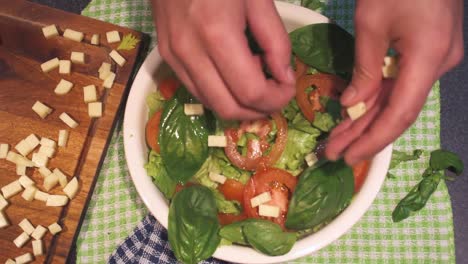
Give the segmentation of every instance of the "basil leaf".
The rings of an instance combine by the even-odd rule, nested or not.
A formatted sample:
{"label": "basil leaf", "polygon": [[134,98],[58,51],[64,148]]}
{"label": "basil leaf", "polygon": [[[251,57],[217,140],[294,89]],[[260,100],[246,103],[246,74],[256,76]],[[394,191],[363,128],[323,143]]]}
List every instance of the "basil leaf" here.
{"label": "basil leaf", "polygon": [[257,220],[250,218],[252,219],[248,219],[230,224],[225,226],[220,229],[219,235],[223,238],[232,242],[235,243],[243,245],[249,245],[243,232],[243,227],[248,223]]}
{"label": "basil leaf", "polygon": [[208,148],[208,136],[210,129],[210,119],[207,115],[195,116],[187,116],[184,112],[184,103],[194,103],[194,100],[184,87],[179,87],[174,97],[166,103],[163,112],[160,127],[159,141],[161,150],[161,156],[167,171],[173,180],[185,183],[199,170],[207,158],[209,153]]}
{"label": "basil leaf", "polygon": [[437,188],[440,181],[443,176],[440,172],[435,172],[430,175],[426,175],[417,185],[413,187],[409,193],[399,202],[392,213],[392,218],[393,222],[399,222],[409,217],[413,213],[418,211],[422,209],[425,205],[432,194]]}
{"label": "basil leaf", "polygon": [[463,171],[464,167],[464,165],[462,161],[458,156],[458,155],[452,152],[444,150],[439,149],[432,152],[431,151],[430,163],[430,167],[434,170],[446,170],[446,169],[456,174],[456,175],[460,175]]}
{"label": "basil leaf", "polygon": [[416,160],[419,159],[422,154],[422,150],[418,149],[416,149],[411,153],[407,153],[402,151],[394,150],[393,149],[392,157],[389,169],[392,169],[399,165],[399,164],[403,162]]}
{"label": "basil leaf", "polygon": [[294,193],[290,202],[287,216],[285,226],[290,229],[300,230],[310,228],[332,219],[342,211],[350,203],[354,190],[354,179],[352,169],[342,160],[334,162],[327,161],[318,167],[310,167],[305,170],[300,177]]}
{"label": "basil leaf", "polygon": [[322,72],[347,76],[351,76],[354,63],[354,37],[336,24],[324,23],[304,26],[293,31],[289,34],[291,40],[293,53],[301,59],[306,64]]}
{"label": "basil leaf", "polygon": [[302,6],[315,11],[320,11],[326,6],[326,2],[323,0],[301,0],[301,6]]}
{"label": "basil leaf", "polygon": [[284,232],[279,225],[266,220],[255,219],[246,223],[245,223],[242,229],[246,239],[251,246],[255,249],[265,254],[272,256],[284,255],[290,251],[297,239],[296,234],[294,233]]}
{"label": "basil leaf", "polygon": [[168,235],[170,244],[178,260],[187,264],[195,264],[212,256],[220,242],[220,238],[218,234],[220,226],[217,216],[217,210],[214,196],[208,188],[203,186],[191,186],[182,190],[175,195],[169,209],[169,214]]}

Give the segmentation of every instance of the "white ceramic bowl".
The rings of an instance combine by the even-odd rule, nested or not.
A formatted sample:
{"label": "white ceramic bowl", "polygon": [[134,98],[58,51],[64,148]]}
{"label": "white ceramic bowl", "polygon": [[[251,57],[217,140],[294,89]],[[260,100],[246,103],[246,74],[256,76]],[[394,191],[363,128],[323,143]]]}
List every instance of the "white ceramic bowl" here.
{"label": "white ceramic bowl", "polygon": [[[147,160],[148,149],[145,140],[145,126],[147,119],[147,109],[145,101],[148,94],[156,90],[158,81],[162,79],[170,73],[170,69],[163,62],[156,47],[146,59],[139,71],[132,86],[126,106],[124,121],[124,137],[125,153],[128,166],[133,181],[140,196],[150,211],[166,229],[168,225],[168,204],[163,195],[152,182],[151,177],[147,175],[144,166]],[[236,246],[223,246],[216,250],[214,257],[224,260],[239,263],[273,263],[291,260],[310,254],[326,246],[347,232],[366,212],[376,197],[384,181],[391,158],[392,146],[390,145],[377,155],[373,160],[367,177],[360,192],[355,196],[351,204],[335,219],[325,227],[316,233],[299,240],[288,254],[281,256],[271,257],[260,253],[248,247]],[[329,22],[329,19],[317,13],[298,6],[282,2],[276,2],[277,9],[289,31],[308,24]]]}

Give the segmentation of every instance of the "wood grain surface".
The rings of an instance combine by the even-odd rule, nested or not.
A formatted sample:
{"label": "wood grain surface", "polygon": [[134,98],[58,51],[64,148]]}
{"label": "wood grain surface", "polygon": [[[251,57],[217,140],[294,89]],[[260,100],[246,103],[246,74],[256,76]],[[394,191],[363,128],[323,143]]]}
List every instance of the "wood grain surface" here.
{"label": "wood grain surface", "polygon": [[[96,176],[120,107],[125,98],[127,91],[126,87],[133,74],[136,62],[145,49],[146,37],[138,32],[99,21],[20,0],[0,0],[0,143],[8,143],[12,149],[22,139],[33,133],[40,137],[47,137],[57,141],[59,129],[67,129],[70,133],[68,145],[58,149],[56,156],[50,160],[48,168],[59,168],[69,176],[69,181],[74,175],[79,179],[80,189],[76,197],[65,207],[46,207],[44,202],[38,201],[27,202],[19,194],[9,199],[11,205],[4,210],[12,226],[0,230],[0,263],[4,263],[7,258],[13,258],[27,252],[32,252],[31,240],[21,248],[17,248],[12,242],[22,231],[17,224],[25,217],[35,226],[40,225],[47,226],[57,221],[63,228],[62,232],[54,236],[47,232],[44,238],[46,256],[36,257],[35,263],[62,263],[66,262],[83,217],[87,203],[91,196]],[[109,52],[117,47],[119,43],[107,44],[105,33],[112,30],[118,30],[122,36],[130,33],[142,40],[134,50],[118,52],[128,61],[123,67],[118,67],[108,56]],[[60,75],[57,69],[45,74],[41,71],[40,64],[52,58],[69,59],[72,50],[86,53],[86,63],[82,65],[72,64],[72,73],[68,75]],[[103,117],[96,119],[89,118],[87,105],[83,101],[83,86],[95,84],[104,104]],[[50,24],[56,24],[61,34],[67,28],[85,33],[85,40],[80,43],[66,39],[61,36],[45,39],[41,29]],[[112,89],[104,89],[97,73],[99,67],[103,61],[111,63],[117,77]],[[0,188],[18,178],[15,165],[5,160],[0,160]],[[55,109],[44,121],[31,110],[32,105],[38,100]],[[60,97],[54,93],[55,87],[62,78],[74,83],[73,91]],[[80,123],[76,129],[68,128],[58,117],[64,111]],[[27,174],[35,181],[38,188],[42,190],[43,178],[36,169],[29,168]],[[101,46],[89,45],[91,36],[95,33],[100,34]],[[49,193],[63,194],[59,185]]]}

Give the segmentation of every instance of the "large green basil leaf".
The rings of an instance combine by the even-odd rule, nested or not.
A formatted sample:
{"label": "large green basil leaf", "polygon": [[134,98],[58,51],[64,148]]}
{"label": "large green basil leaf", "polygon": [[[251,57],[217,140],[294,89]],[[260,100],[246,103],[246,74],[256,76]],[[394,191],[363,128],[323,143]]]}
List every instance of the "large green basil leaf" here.
{"label": "large green basil leaf", "polygon": [[444,170],[446,169],[458,175],[459,175],[463,172],[464,166],[464,165],[461,159],[455,153],[448,151],[439,149],[431,152],[430,163],[430,167],[434,170]]}
{"label": "large green basil leaf", "polygon": [[170,206],[169,213],[168,235],[170,244],[178,260],[187,264],[194,264],[211,257],[220,242],[220,238],[218,234],[220,226],[217,216],[217,211],[215,199],[212,192],[206,187],[202,186],[192,186],[182,190],[175,195]]}
{"label": "large green basil leaf", "polygon": [[299,57],[306,64],[313,67],[322,72],[341,75],[350,78],[354,64],[354,37],[336,24],[323,23],[309,25],[296,29],[289,34],[291,40],[293,53]]}
{"label": "large green basil leaf", "polygon": [[220,229],[219,235],[223,238],[232,242],[235,243],[243,245],[249,245],[246,238],[245,237],[243,231],[243,227],[248,223],[257,220],[250,218],[252,219],[248,219],[230,224],[225,226]]}
{"label": "large green basil leaf", "polygon": [[199,170],[207,158],[209,153],[208,148],[208,136],[210,129],[210,122],[211,118],[205,114],[200,116],[188,116],[184,114],[184,103],[194,103],[194,100],[184,87],[179,87],[174,97],[165,104],[160,125],[159,141],[161,150],[161,156],[167,171],[173,180],[185,183]]}
{"label": "large green basil leaf", "polygon": [[242,230],[247,241],[253,248],[265,254],[272,256],[284,255],[290,251],[297,239],[297,238],[295,233],[284,232],[279,225],[266,220],[254,219],[254,220],[244,223]]}
{"label": "large green basil leaf", "polygon": [[332,219],[337,215],[348,205],[352,198],[354,190],[354,179],[352,169],[342,160],[334,162],[328,161],[317,167],[310,167],[304,171],[300,177],[294,193],[290,202],[285,226],[290,229],[300,230],[310,228]]}

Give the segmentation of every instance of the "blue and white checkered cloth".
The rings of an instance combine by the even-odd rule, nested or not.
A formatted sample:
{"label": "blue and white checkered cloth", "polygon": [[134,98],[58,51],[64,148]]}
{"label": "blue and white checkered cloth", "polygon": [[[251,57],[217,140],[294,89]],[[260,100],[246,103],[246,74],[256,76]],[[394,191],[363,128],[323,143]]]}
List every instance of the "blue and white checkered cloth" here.
{"label": "blue and white checkered cloth", "polygon": [[[169,243],[166,229],[150,214],[149,214],[140,222],[131,235],[124,240],[124,241],[111,256],[108,263],[115,264],[146,263],[172,264],[178,263],[172,251]],[[212,258],[200,263],[209,264],[227,264],[227,262],[222,261]]]}

